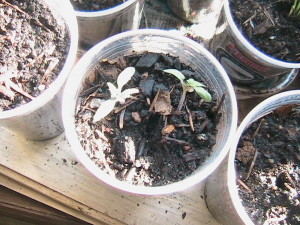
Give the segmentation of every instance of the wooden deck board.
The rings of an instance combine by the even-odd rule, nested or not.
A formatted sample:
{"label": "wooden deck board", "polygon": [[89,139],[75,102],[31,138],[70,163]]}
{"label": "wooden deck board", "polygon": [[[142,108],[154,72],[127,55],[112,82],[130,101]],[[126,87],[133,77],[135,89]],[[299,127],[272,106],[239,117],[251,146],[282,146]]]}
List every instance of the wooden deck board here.
{"label": "wooden deck board", "polygon": [[77,160],[63,134],[51,140],[34,142],[26,140],[3,128],[0,128],[1,137],[0,162],[0,184],[55,208],[88,222],[95,224],[201,224],[206,224],[219,225],[209,212],[205,204],[203,193],[204,183],[199,184],[190,189],[183,192],[160,196],[147,196],[133,195],[116,190],[101,182],[88,172]]}

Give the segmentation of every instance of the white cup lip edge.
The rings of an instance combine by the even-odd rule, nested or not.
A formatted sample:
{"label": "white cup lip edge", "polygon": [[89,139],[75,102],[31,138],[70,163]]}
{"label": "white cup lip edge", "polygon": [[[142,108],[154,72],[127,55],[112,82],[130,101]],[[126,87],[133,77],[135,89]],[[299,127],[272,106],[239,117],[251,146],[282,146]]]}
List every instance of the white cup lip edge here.
{"label": "white cup lip edge", "polygon": [[108,16],[119,13],[121,11],[132,6],[140,1],[141,0],[127,0],[126,2],[122,3],[111,8],[95,11],[78,11],[74,9],[76,16],[82,18],[91,18],[104,16]]}

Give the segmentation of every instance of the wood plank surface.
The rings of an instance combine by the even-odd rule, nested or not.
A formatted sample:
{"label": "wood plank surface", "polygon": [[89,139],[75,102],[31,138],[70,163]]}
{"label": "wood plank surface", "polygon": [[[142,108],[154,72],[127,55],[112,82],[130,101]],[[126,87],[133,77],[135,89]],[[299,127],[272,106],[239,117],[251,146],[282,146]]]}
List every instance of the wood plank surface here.
{"label": "wood plank surface", "polygon": [[116,190],[101,182],[88,172],[77,160],[63,134],[51,140],[34,142],[26,140],[3,128],[0,128],[1,137],[0,158],[0,184],[39,201],[92,224],[173,224],[203,224],[219,225],[213,217],[212,217],[205,204],[203,190],[204,192],[204,183],[199,184],[190,189],[183,192],[160,196],[144,196],[129,194]]}
{"label": "wood plank surface", "polygon": [[62,212],[58,210],[52,208],[44,204],[34,200],[26,196],[20,194],[5,187],[0,186],[0,224],[10,225],[13,224],[22,224],[22,222],[27,222],[31,224],[55,225],[59,224],[70,225],[87,225],[90,224],[85,222]]}

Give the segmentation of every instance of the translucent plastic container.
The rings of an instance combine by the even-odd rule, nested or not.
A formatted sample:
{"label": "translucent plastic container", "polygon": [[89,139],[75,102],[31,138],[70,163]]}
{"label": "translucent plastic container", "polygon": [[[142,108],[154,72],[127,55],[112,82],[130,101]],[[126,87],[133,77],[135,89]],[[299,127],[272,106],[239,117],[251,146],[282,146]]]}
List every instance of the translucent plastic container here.
{"label": "translucent plastic container", "polygon": [[237,180],[234,161],[237,147],[239,142],[239,140],[243,133],[252,123],[276,109],[289,104],[300,104],[300,90],[296,90],[292,91],[286,91],[268,98],[259,104],[248,113],[239,126],[232,143],[229,154],[225,161],[207,180],[205,189],[207,206],[215,218],[221,223],[225,225],[242,224],[249,225],[253,225],[255,224],[247,214],[242,204],[238,194],[238,190],[236,184],[236,180]]}
{"label": "translucent plastic container", "polygon": [[[235,94],[229,78],[219,63],[204,47],[188,38],[169,31],[158,30],[154,29],[142,29],[122,33],[109,38],[101,42],[89,50],[80,60],[72,72],[72,76],[68,81],[64,92],[63,103],[63,118],[66,136],[72,148],[78,159],[91,173],[104,182],[116,188],[129,192],[148,195],[164,194],[186,189],[194,185],[208,177],[218,166],[224,158],[228,151],[232,138],[237,126],[237,104]],[[78,101],[78,97],[82,90],[82,84],[91,71],[100,60],[105,59],[111,60],[120,56],[133,54],[133,50],[136,53],[141,53],[147,51],[161,53],[168,53],[174,56],[178,56],[181,62],[191,66],[202,80],[206,81],[208,86],[216,91],[216,98],[219,103],[223,94],[227,94],[224,102],[221,107],[222,116],[218,125],[217,141],[212,150],[212,153],[208,160],[190,176],[183,180],[169,185],[154,187],[134,186],[110,176],[99,169],[97,165],[88,157],[80,143],[75,128],[75,109]]]}
{"label": "translucent plastic container", "polygon": [[195,23],[208,22],[213,18],[218,16],[222,7],[223,1],[221,0],[167,0],[168,5],[175,15],[187,21]]}
{"label": "translucent plastic container", "polygon": [[272,57],[259,50],[248,41],[243,35],[235,23],[231,13],[229,0],[224,0],[223,8],[220,16],[215,35],[210,44],[209,49],[222,65],[232,81],[237,93],[237,97],[241,99],[255,97],[266,97],[281,91],[294,81],[299,71],[300,63],[292,63],[283,61]]}
{"label": "translucent plastic container", "polygon": [[0,125],[14,131],[15,132],[26,138],[36,140],[45,140],[56,136],[63,132],[63,127],[61,115],[61,98],[63,86],[75,62],[78,46],[78,27],[76,17],[70,1],[66,0],[43,0],[52,10],[55,17],[62,18],[59,22],[65,22],[70,35],[70,44],[67,59],[61,71],[53,83],[40,95],[28,103],[17,108],[6,111],[0,112]]}
{"label": "translucent plastic container", "polygon": [[106,38],[121,32],[136,29],[138,29],[140,24],[141,19],[144,5],[144,0],[128,0],[123,3],[112,8],[96,11],[75,11],[77,17],[79,29],[79,37],[80,43],[83,48],[87,49],[91,47],[102,40]]}

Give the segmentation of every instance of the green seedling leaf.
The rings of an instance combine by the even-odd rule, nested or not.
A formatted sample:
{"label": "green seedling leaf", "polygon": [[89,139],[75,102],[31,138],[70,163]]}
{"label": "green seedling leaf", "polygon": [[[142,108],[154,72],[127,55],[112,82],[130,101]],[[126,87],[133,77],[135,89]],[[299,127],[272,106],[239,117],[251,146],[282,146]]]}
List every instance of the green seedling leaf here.
{"label": "green seedling leaf", "polygon": [[300,1],[295,0],[295,14],[296,16],[300,16]]}
{"label": "green seedling leaf", "polygon": [[202,87],[198,87],[200,86],[196,87],[193,87],[197,94],[206,102],[211,102],[212,98],[209,92],[207,91]]}
{"label": "green seedling leaf", "polygon": [[139,89],[135,88],[133,88],[127,89],[122,92],[121,91],[124,85],[131,79],[135,72],[135,68],[133,67],[127,67],[120,73],[117,79],[117,83],[118,87],[109,82],[107,82],[107,84],[111,93],[111,98],[103,102],[97,110],[93,118],[93,123],[95,123],[99,121],[108,115],[114,108],[116,103],[119,102],[122,104],[125,102],[126,98],[132,97],[131,96],[131,95],[139,92]]}
{"label": "green seedling leaf", "polygon": [[135,68],[133,67],[128,67],[124,69],[119,75],[117,79],[117,85],[119,90],[121,91],[124,85],[131,79],[135,72]]}
{"label": "green seedling leaf", "polygon": [[112,98],[117,96],[120,92],[121,91],[112,84],[113,83],[107,82],[107,86],[109,87],[109,92],[110,90],[111,96]]}
{"label": "green seedling leaf", "polygon": [[185,77],[181,72],[175,69],[166,69],[162,71],[166,72],[164,73],[168,73],[174,75],[176,77],[182,82],[184,81]]}
{"label": "green seedling leaf", "polygon": [[126,99],[126,98],[130,98],[132,94],[138,93],[140,91],[136,88],[130,88],[132,89],[127,89],[122,92],[122,93],[117,96],[116,95],[116,100],[122,104],[124,104]]}
{"label": "green seedling leaf", "polygon": [[132,88],[124,90],[121,94],[121,97],[125,99],[131,97],[132,93],[133,94],[139,93],[139,89],[135,88]]}
{"label": "green seedling leaf", "polygon": [[110,99],[105,101],[104,101],[97,110],[93,118],[93,123],[95,123],[99,121],[109,114],[114,108],[117,101],[114,99]]}
{"label": "green seedling leaf", "polygon": [[197,81],[192,78],[188,79],[186,82],[189,86],[194,87],[205,87],[205,85]]}
{"label": "green seedling leaf", "polygon": [[298,0],[294,0],[294,2],[291,8],[288,16],[290,17],[291,16],[296,17],[300,17],[300,1]]}

